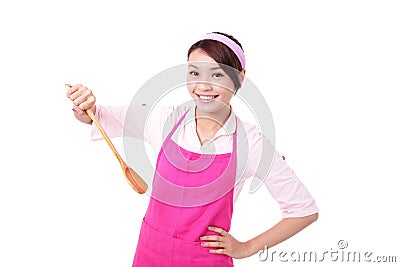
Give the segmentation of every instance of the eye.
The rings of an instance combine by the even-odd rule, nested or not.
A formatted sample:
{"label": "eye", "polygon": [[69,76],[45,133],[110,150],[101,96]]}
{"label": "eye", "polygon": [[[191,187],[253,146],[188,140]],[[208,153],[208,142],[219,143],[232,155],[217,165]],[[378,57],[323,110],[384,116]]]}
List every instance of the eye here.
{"label": "eye", "polygon": [[199,73],[195,71],[190,71],[189,74],[196,77],[199,76]]}
{"label": "eye", "polygon": [[212,77],[219,78],[223,77],[225,76],[221,73],[216,73],[212,75]]}

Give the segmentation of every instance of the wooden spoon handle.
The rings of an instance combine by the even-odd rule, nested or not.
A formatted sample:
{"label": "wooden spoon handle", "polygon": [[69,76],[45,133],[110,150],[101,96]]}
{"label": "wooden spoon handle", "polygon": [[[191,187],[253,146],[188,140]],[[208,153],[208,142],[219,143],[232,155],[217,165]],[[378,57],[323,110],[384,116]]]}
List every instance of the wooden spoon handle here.
{"label": "wooden spoon handle", "polygon": [[95,124],[102,135],[104,139],[107,143],[121,164],[123,161],[121,157],[116,149],[110,139],[101,125],[95,117],[93,113],[90,109],[86,110],[86,112]]}

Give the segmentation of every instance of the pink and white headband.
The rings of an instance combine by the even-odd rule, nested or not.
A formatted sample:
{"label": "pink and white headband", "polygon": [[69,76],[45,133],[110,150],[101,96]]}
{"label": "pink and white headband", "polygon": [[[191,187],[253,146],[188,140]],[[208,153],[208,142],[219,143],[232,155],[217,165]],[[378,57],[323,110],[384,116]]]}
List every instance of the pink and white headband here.
{"label": "pink and white headband", "polygon": [[197,40],[197,42],[203,40],[213,40],[218,41],[224,44],[232,50],[235,54],[239,60],[243,69],[245,69],[245,58],[244,53],[241,47],[234,41],[228,37],[224,35],[215,33],[208,33]]}

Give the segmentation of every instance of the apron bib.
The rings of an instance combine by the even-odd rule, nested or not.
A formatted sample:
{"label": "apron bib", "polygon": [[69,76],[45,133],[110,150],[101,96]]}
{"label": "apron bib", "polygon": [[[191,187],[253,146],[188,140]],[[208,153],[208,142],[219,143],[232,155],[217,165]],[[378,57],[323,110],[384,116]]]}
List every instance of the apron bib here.
{"label": "apron bib", "polygon": [[220,227],[229,233],[233,209],[233,191],[236,173],[237,129],[233,135],[233,146],[232,153],[220,154],[201,154],[186,150],[173,141],[171,137],[186,116],[187,111],[174,126],[164,142],[158,156],[153,183],[153,189],[148,208],[142,222],[138,243],[132,267],[233,267],[233,261],[231,256],[208,253],[209,247],[201,247],[200,236],[218,234],[207,230],[208,225]]}

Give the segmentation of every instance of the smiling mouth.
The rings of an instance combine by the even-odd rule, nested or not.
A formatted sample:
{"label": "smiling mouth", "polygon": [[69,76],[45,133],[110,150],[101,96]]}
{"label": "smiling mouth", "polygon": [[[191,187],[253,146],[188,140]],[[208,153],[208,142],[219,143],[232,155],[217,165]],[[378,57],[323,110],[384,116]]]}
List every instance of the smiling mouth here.
{"label": "smiling mouth", "polygon": [[201,95],[195,94],[200,98],[198,99],[205,100],[211,100],[216,98],[217,97],[219,96],[217,95]]}

